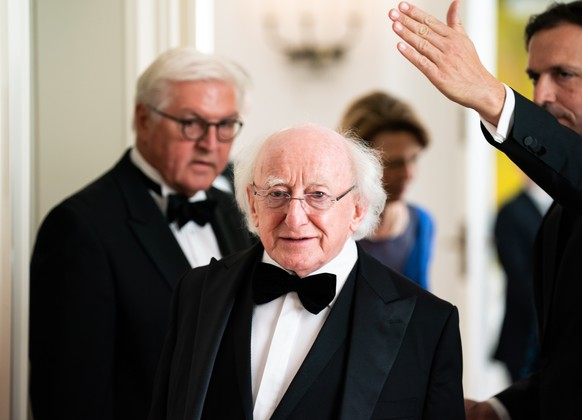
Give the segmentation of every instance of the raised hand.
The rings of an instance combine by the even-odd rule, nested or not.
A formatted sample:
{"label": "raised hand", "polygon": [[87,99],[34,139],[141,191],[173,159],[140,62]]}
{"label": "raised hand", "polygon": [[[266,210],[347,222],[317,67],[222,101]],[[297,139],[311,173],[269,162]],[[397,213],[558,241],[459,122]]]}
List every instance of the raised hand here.
{"label": "raised hand", "polygon": [[473,43],[464,30],[459,14],[460,0],[453,0],[448,10],[447,25],[419,8],[407,2],[400,2],[397,9],[391,9],[389,13],[393,30],[404,42],[398,42],[397,46],[402,55],[421,71],[437,89],[452,101],[475,110],[490,123],[497,125],[505,98],[504,86],[482,65]]}

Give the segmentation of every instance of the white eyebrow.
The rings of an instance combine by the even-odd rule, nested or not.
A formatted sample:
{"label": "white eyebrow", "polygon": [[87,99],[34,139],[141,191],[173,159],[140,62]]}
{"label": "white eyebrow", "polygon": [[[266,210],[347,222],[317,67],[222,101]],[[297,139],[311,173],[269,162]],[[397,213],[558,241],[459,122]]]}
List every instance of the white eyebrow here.
{"label": "white eyebrow", "polygon": [[274,176],[269,176],[266,180],[265,182],[266,186],[267,189],[272,187],[275,186],[282,185],[286,185],[284,180],[280,178],[272,177]]}
{"label": "white eyebrow", "polygon": [[[268,189],[277,186],[283,186],[288,187],[290,190],[291,188],[284,179],[279,178],[272,176],[268,176],[265,182],[265,188]],[[322,187],[330,190],[328,183],[318,180],[314,180],[306,186],[306,189],[320,188]]]}

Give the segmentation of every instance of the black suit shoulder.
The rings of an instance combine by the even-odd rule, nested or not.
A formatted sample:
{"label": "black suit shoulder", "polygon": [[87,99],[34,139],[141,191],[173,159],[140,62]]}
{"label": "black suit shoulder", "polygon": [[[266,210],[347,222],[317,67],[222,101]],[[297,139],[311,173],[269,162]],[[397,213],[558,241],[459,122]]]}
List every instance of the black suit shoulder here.
{"label": "black suit shoulder", "polygon": [[518,220],[519,218],[524,216],[524,214],[538,216],[535,218],[541,220],[542,216],[541,212],[527,193],[523,191],[504,203],[500,208],[498,212],[498,218]]}
{"label": "black suit shoulder", "polygon": [[114,219],[125,216],[133,208],[142,210],[136,216],[144,217],[154,215],[163,220],[163,216],[151,197],[147,188],[140,178],[140,171],[131,163],[128,150],[124,155],[113,167],[81,189],[68,197],[54,207],[47,216],[49,220],[55,213],[64,212],[77,214],[81,217],[86,215],[88,221],[101,224],[109,224]]}
{"label": "black suit shoulder", "polygon": [[[364,250],[358,244],[359,252],[359,263],[364,277],[374,290],[378,292],[385,301],[396,296],[401,298],[414,297],[423,303],[435,308],[449,310],[454,307],[450,302],[443,300],[400,273],[385,265]],[[391,290],[393,286],[394,290]],[[379,291],[384,290],[384,292]]]}
{"label": "black suit shoulder", "polygon": [[[543,217],[542,213],[526,192],[521,192],[512,199],[502,205],[499,210],[495,219],[494,226],[494,235],[498,249],[505,251],[509,254],[522,253],[524,252],[530,254],[533,252],[533,245],[535,237]],[[516,243],[520,244],[523,248],[517,249],[515,248]],[[523,247],[530,247],[530,250],[524,249]]]}
{"label": "black suit shoulder", "polygon": [[180,278],[176,292],[174,294],[174,300],[182,300],[187,301],[194,295],[202,292],[206,281],[210,282],[218,288],[226,289],[226,283],[232,283],[236,274],[230,275],[229,270],[236,270],[237,273],[250,269],[252,264],[259,259],[263,249],[262,245],[255,237],[255,243],[244,250],[230,254],[218,260],[213,258],[209,264],[193,268],[187,272]]}
{"label": "black suit shoulder", "polygon": [[[403,328],[398,340],[392,340],[398,345],[399,350],[381,395],[379,401],[387,401],[414,395],[423,405],[422,412],[417,412],[418,418],[433,418],[462,419],[464,415],[462,385],[462,352],[459,325],[459,316],[457,308],[452,304],[438,297],[404,276],[384,265],[366,253],[360,251],[358,264],[361,276],[356,286],[356,305],[354,312],[358,311],[359,315],[354,321],[354,333],[363,336],[353,338],[356,343],[370,336],[374,330],[385,341],[400,324]],[[407,390],[410,378],[414,378],[414,385]],[[391,412],[379,403],[377,409]],[[370,353],[366,358],[374,357]]]}

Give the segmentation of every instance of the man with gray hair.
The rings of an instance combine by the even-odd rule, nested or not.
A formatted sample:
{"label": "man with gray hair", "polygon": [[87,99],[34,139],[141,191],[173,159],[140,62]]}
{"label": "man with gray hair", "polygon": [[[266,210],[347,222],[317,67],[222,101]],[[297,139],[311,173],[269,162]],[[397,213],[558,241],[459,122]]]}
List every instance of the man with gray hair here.
{"label": "man with gray hair", "polygon": [[31,262],[30,328],[31,402],[35,420],[52,419],[145,419],[149,410],[155,372],[167,327],[170,297],[179,277],[190,268],[207,264],[211,258],[219,258],[249,246],[252,242],[232,196],[211,186],[227,164],[232,143],[242,127],[241,116],[249,83],[247,75],[237,64],[219,56],[203,54],[189,47],[170,49],[158,57],[138,79],[134,118],[135,144],[109,172],[58,205],[50,212],[39,230]]}
{"label": "man with gray hair", "polygon": [[381,182],[382,166],[376,153],[362,143],[326,128],[309,124],[278,131],[260,145],[252,145],[235,159],[235,189],[239,206],[243,209],[250,229],[259,236],[260,244],[193,270],[181,279],[173,298],[170,327],[157,375],[150,420],[172,419],[368,419],[373,418],[464,419],[462,383],[462,361],[457,309],[371,257],[354,242],[374,229],[387,199]]}

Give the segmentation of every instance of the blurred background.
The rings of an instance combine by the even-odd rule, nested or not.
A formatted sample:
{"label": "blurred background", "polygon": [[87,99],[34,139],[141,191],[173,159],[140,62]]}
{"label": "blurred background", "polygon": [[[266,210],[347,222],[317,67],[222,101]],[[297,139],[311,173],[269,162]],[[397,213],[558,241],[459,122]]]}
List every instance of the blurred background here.
{"label": "blurred background", "polygon": [[[432,212],[436,223],[436,237],[430,275],[431,291],[459,307],[464,351],[464,383],[466,397],[484,399],[506,386],[508,379],[505,369],[491,359],[504,309],[504,284],[492,245],[492,221],[499,205],[521,188],[522,180],[512,164],[486,143],[480,132],[478,115],[446,100],[398,53],[387,12],[398,2],[389,0],[0,0],[0,225],[0,419],[27,419],[28,263],[36,231],[49,209],[113,165],[125,149],[134,143],[131,122],[136,77],[162,50],[179,45],[193,45],[204,51],[221,53],[239,62],[249,73],[254,83],[242,133],[234,145],[256,140],[289,125],[310,121],[336,128],[343,110],[352,99],[375,89],[385,90],[409,102],[427,126],[433,141],[422,157],[419,174],[408,197]],[[525,74],[526,54],[522,34],[527,17],[547,7],[549,0],[463,0],[461,7],[464,25],[473,40],[484,64],[499,78],[529,98],[532,88]],[[420,0],[414,3],[444,21],[450,0]]]}

